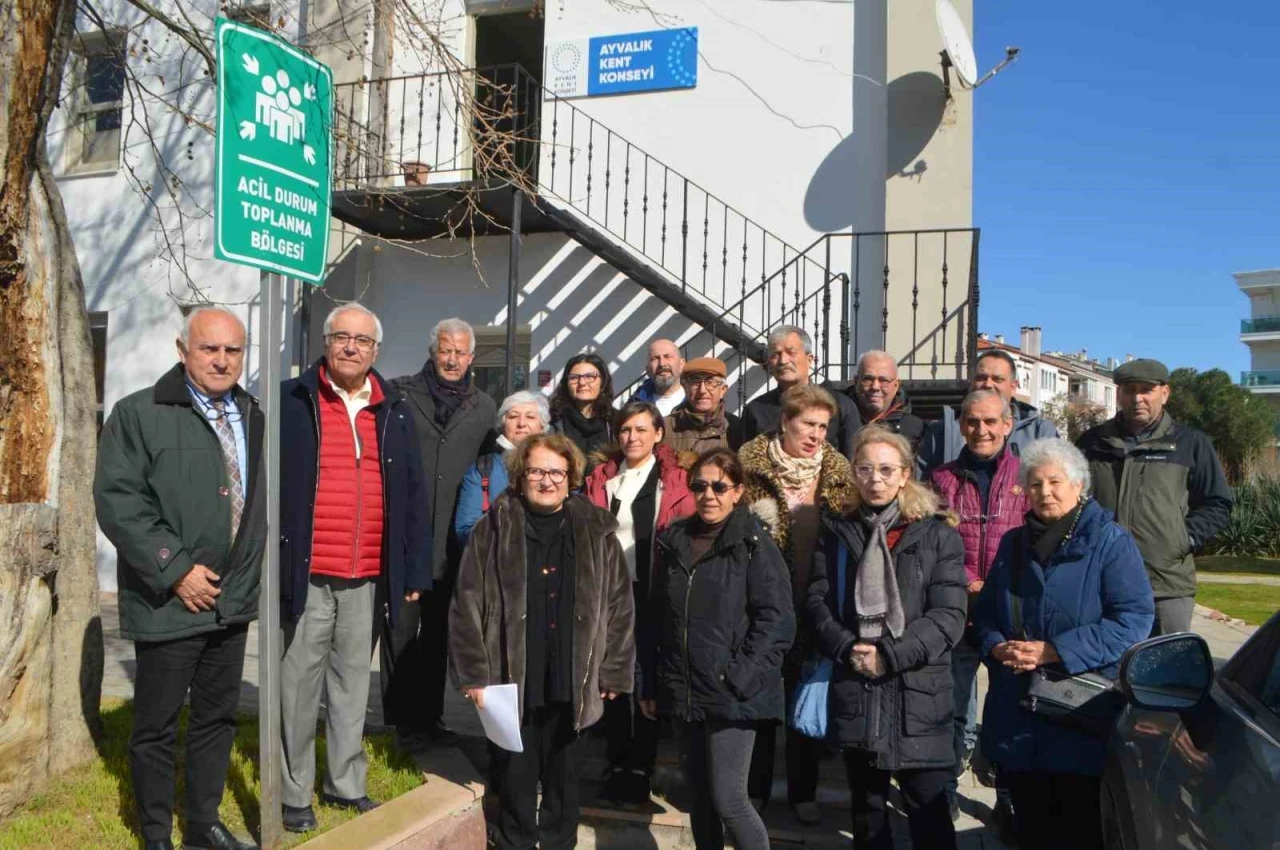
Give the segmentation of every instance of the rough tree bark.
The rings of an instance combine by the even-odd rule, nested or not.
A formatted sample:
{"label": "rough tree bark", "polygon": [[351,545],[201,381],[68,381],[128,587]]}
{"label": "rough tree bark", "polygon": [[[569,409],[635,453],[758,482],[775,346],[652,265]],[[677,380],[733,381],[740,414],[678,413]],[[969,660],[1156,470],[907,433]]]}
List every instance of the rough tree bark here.
{"label": "rough tree bark", "polygon": [[48,160],[44,138],[74,33],[76,0],[0,0],[0,294],[0,819],[51,777],[93,757],[103,663],[96,574],[92,478],[96,449],[92,358],[82,280],[61,200]]}

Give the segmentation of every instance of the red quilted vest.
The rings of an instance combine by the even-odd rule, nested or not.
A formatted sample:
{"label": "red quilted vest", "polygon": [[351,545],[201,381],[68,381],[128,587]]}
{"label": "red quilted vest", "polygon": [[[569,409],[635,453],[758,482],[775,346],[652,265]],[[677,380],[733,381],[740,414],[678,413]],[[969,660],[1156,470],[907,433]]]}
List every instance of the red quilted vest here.
{"label": "red quilted vest", "polygon": [[964,543],[966,577],[968,581],[985,580],[1001,539],[1005,533],[1024,524],[1024,516],[1030,508],[1029,498],[1018,482],[1020,462],[1017,455],[1007,449],[1001,455],[991,484],[985,522],[976,484],[961,474],[959,461],[953,461],[935,469],[930,476],[932,485],[940,494],[946,507],[960,517],[957,529]]}
{"label": "red quilted vest", "polygon": [[[363,449],[357,462],[353,430],[345,404],[333,389],[322,366],[317,400],[320,432],[317,486],[313,522],[311,573],[352,579],[376,577],[381,573],[384,508],[381,463],[374,411],[369,406],[358,413],[355,423]],[[378,384],[373,381],[370,406],[385,399]]]}

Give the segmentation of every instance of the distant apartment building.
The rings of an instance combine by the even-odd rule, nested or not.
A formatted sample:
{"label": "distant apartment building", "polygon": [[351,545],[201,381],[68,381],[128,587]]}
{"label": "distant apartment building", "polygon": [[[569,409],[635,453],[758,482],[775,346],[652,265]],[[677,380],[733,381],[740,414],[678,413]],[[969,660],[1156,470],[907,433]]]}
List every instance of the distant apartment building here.
{"label": "distant apartment building", "polygon": [[1042,351],[1042,329],[1037,326],[1025,326],[1020,329],[1019,345],[1015,346],[1005,341],[1003,335],[980,335],[979,350],[995,348],[1006,351],[1016,360],[1019,386],[1017,398],[1043,411],[1048,404],[1069,399],[1087,400],[1104,408],[1108,417],[1114,416],[1116,411],[1116,393],[1111,374],[1118,363],[1114,358],[1103,361],[1088,358],[1087,349],[1079,352]]}
{"label": "distant apartment building", "polygon": [[1236,273],[1234,275],[1237,286],[1250,300],[1250,316],[1241,320],[1240,339],[1249,347],[1251,359],[1250,369],[1241,373],[1241,385],[1266,398],[1280,414],[1280,268]]}

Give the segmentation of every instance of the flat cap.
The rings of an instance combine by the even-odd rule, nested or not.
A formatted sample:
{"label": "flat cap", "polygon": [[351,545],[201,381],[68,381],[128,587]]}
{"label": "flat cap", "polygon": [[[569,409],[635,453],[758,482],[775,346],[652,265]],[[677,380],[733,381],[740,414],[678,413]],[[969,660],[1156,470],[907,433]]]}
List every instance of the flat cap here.
{"label": "flat cap", "polygon": [[1168,384],[1170,377],[1169,369],[1161,362],[1153,359],[1137,359],[1120,365],[1113,373],[1113,380],[1118,384],[1130,382],[1139,382],[1157,384]]}
{"label": "flat cap", "polygon": [[708,374],[723,378],[727,377],[727,366],[721,359],[712,357],[700,357],[686,361],[681,375],[700,374]]}

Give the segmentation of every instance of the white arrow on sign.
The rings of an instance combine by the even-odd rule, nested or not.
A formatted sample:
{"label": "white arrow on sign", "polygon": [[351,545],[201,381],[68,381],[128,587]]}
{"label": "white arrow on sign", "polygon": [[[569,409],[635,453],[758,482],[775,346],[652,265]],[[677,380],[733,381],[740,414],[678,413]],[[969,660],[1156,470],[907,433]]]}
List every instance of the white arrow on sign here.
{"label": "white arrow on sign", "polygon": [[315,100],[317,95],[316,87],[310,83],[306,83],[304,86],[304,97],[308,100]]}
{"label": "white arrow on sign", "polygon": [[253,140],[256,135],[256,125],[252,122],[248,120],[243,120],[240,124],[239,134],[242,139]]}
{"label": "white arrow on sign", "polygon": [[244,69],[249,73],[255,75],[259,74],[259,63],[257,58],[247,53],[242,53],[242,58]]}
{"label": "white arrow on sign", "polygon": [[316,163],[316,156],[314,148],[310,145],[304,144],[303,156],[306,162],[313,165]]}

